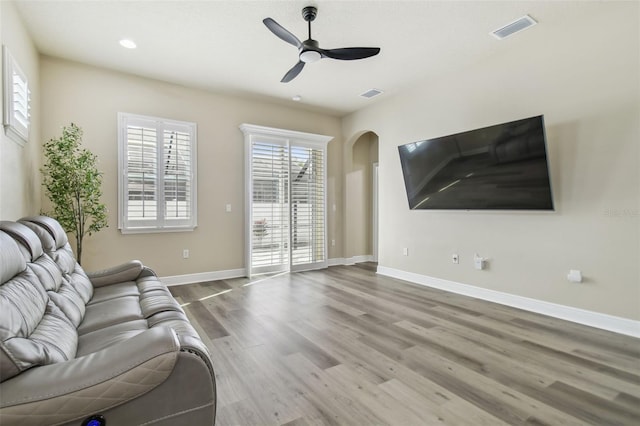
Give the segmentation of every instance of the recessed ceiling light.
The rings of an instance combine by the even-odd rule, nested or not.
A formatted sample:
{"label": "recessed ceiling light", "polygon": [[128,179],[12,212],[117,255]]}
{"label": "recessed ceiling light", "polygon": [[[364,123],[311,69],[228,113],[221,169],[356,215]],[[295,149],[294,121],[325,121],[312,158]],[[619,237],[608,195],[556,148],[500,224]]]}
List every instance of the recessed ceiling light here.
{"label": "recessed ceiling light", "polygon": [[135,49],[137,46],[135,42],[131,40],[127,39],[121,39],[119,42],[120,45],[128,49]]}
{"label": "recessed ceiling light", "polygon": [[296,95],[292,97],[292,100],[297,102],[302,100],[302,97],[300,95]]}

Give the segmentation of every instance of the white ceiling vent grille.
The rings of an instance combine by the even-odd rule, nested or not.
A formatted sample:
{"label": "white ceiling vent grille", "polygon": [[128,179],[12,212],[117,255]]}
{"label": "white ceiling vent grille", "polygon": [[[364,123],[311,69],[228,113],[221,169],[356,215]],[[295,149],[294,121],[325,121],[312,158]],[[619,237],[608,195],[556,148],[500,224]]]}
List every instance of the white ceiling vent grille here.
{"label": "white ceiling vent grille", "polygon": [[384,92],[378,89],[372,88],[365,92],[360,95],[361,97],[368,98],[372,98],[379,95],[383,93]]}
{"label": "white ceiling vent grille", "polygon": [[528,15],[522,17],[496,30],[491,33],[494,37],[500,40],[512,35],[538,23]]}

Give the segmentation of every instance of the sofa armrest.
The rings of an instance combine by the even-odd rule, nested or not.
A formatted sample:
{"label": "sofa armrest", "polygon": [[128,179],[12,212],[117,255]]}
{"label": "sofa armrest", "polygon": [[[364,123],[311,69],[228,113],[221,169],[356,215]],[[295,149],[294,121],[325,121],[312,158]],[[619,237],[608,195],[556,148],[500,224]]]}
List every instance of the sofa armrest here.
{"label": "sofa armrest", "polygon": [[137,260],[133,260],[117,266],[98,271],[87,273],[87,275],[95,288],[128,281],[133,281],[139,278],[142,273],[147,269],[143,266],[141,262]]}
{"label": "sofa armrest", "polygon": [[175,331],[166,327],[158,327],[144,331],[133,338],[91,354],[65,362],[32,368],[21,374],[0,384],[0,389],[3,397],[0,401],[0,424],[8,424],[37,415],[39,424],[57,424],[83,418],[134,399],[150,391],[167,379],[175,366],[180,350],[180,346]]}

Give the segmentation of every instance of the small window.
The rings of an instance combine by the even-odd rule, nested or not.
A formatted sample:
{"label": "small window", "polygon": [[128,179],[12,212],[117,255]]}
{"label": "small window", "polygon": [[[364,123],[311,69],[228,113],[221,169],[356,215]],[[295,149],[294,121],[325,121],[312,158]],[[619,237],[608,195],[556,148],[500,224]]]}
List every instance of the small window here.
{"label": "small window", "polygon": [[6,46],[4,46],[3,51],[4,100],[4,121],[5,133],[15,141],[23,145],[29,140],[30,118],[30,92],[27,78],[25,74],[18,65]]}
{"label": "small window", "polygon": [[166,119],[119,113],[118,118],[119,152],[119,227],[123,233],[173,231],[191,231],[197,225],[196,214],[196,124]]}

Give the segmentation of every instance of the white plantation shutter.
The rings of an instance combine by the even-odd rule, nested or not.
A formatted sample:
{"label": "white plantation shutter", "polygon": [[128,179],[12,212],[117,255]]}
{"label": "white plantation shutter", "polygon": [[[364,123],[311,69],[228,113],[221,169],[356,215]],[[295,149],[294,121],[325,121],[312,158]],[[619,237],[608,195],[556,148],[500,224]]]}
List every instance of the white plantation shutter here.
{"label": "white plantation shutter", "polygon": [[14,117],[17,122],[25,128],[29,128],[30,116],[30,91],[28,88],[28,84],[25,76],[20,73],[14,68],[12,75],[13,85],[13,103]]}
{"label": "white plantation shutter", "polygon": [[195,173],[196,155],[196,124],[191,123],[119,113],[119,157],[120,181],[119,226],[122,232],[146,232],[192,230],[196,225]]}
{"label": "white plantation shutter", "polygon": [[164,216],[166,221],[171,223],[174,222],[189,221],[191,214],[191,195],[192,158],[191,135],[189,132],[181,131],[178,129],[164,129],[164,147],[163,154],[162,173],[164,184],[163,188],[164,192]]}
{"label": "white plantation shutter", "polygon": [[30,123],[30,96],[31,94],[27,78],[5,46],[3,51],[4,69],[4,124],[8,135],[21,144],[27,143],[29,137]]}
{"label": "white plantation shutter", "polygon": [[245,134],[247,180],[247,255],[248,275],[271,272],[322,268],[327,266],[326,227],[326,145],[331,137],[244,124],[240,127]]}
{"label": "white plantation shutter", "polygon": [[158,218],[157,210],[158,200],[158,178],[157,171],[158,157],[157,130],[152,127],[130,125],[126,126],[126,151],[127,161],[124,176],[127,196],[124,198],[126,222],[147,221],[149,227],[154,225]]}

